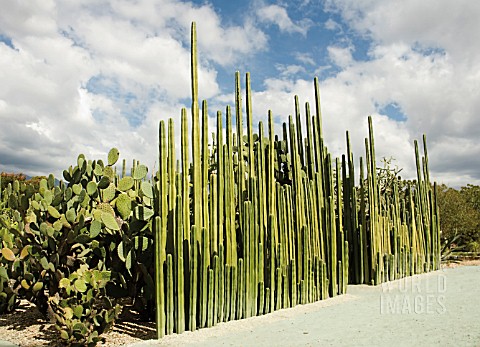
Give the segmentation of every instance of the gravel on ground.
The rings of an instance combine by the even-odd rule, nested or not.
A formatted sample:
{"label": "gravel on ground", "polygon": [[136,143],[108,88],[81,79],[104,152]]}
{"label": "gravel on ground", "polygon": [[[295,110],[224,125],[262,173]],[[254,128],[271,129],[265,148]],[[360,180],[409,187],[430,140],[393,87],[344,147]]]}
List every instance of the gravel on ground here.
{"label": "gravel on ground", "polygon": [[[156,340],[155,324],[151,322],[140,322],[130,319],[117,322],[113,330],[105,334],[106,342],[99,345],[103,347],[124,346],[135,347],[158,346],[335,346],[382,346],[386,345],[401,346],[471,346],[480,347],[480,265],[480,261],[469,261],[459,266],[455,264],[438,271],[397,280],[374,287],[361,285],[348,287],[348,294],[306,305],[299,305],[293,308],[276,311],[267,315],[219,324],[215,327],[166,336],[160,340]],[[0,316],[0,347],[8,346],[33,347],[62,345],[54,326],[46,321],[34,306],[23,300],[17,312]],[[15,345],[6,344],[8,340]]]}

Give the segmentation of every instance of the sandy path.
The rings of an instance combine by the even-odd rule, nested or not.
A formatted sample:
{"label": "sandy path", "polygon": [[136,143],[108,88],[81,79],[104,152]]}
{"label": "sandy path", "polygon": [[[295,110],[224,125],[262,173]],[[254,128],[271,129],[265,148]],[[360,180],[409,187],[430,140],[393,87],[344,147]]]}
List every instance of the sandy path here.
{"label": "sandy path", "polygon": [[480,266],[461,266],[399,280],[375,287],[363,286],[349,286],[347,295],[312,304],[275,312],[269,315],[221,324],[212,328],[176,335],[167,336],[159,341],[145,341],[132,344],[131,347],[152,346],[389,346],[480,346]]}
{"label": "sandy path", "polygon": [[[432,273],[411,277],[375,287],[367,286],[349,286],[348,294],[311,304],[274,312],[268,315],[220,324],[212,328],[167,336],[159,341],[146,339],[155,338],[155,323],[118,322],[112,331],[106,334],[106,342],[99,347],[125,346],[131,343],[129,347],[164,346],[386,346],[471,346],[480,347],[480,266],[456,266]],[[0,316],[0,340],[9,340],[22,347],[60,346],[55,329],[44,321],[33,305],[24,305],[16,313]],[[471,264],[480,265],[477,261]]]}

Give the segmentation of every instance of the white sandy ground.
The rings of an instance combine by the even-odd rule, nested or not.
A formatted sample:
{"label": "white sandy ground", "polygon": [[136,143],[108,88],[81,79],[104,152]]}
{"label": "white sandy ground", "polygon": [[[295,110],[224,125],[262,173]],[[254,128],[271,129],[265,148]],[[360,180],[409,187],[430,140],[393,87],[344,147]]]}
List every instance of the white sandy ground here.
{"label": "white sandy ground", "polygon": [[[272,314],[219,324],[216,327],[166,336],[160,340],[147,340],[155,337],[155,323],[118,322],[112,331],[106,334],[106,343],[100,347],[124,346],[132,347],[177,346],[436,346],[471,346],[480,347],[480,266],[460,266],[399,280],[378,286],[348,286],[348,294],[307,305],[300,305],[293,308],[277,311]],[[25,305],[20,311],[12,314],[0,316],[0,346],[60,346],[56,332],[51,324],[46,324],[34,307]],[[2,344],[2,340],[8,340],[15,344]]]}
{"label": "white sandy ground", "polygon": [[480,346],[480,266],[462,266],[438,271],[395,281],[375,287],[367,286],[348,286],[348,294],[316,303],[278,311],[268,315],[220,324],[215,327],[182,334],[167,336],[158,341],[150,340],[130,344],[129,347],[164,346]]}

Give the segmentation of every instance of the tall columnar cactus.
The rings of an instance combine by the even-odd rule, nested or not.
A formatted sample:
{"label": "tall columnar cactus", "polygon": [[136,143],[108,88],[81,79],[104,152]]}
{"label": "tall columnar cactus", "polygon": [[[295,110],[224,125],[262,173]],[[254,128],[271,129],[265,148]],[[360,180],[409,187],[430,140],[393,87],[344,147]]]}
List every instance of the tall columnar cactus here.
{"label": "tall columnar cactus", "polygon": [[[219,110],[216,114],[216,128],[213,132],[213,142],[208,142],[208,115],[206,102],[202,102],[202,118],[199,110],[195,23],[192,27],[192,100],[191,159],[189,153],[187,110],[181,111],[181,161],[176,166],[172,120],[168,122],[168,139],[164,122],[160,123],[160,161],[155,205],[158,216],[155,220],[158,335],[214,325],[218,322],[244,318],[345,293],[348,283],[377,283],[439,268],[438,216],[435,191],[430,184],[426,146],[424,138],[424,158],[420,158],[417,148],[417,181],[407,184],[397,179],[386,181],[380,176],[376,161],[372,119],[368,121],[369,136],[365,141],[365,160],[361,157],[358,186],[355,181],[354,158],[347,132],[347,153],[339,158],[332,157],[324,143],[318,78],[314,80],[315,114],[311,115],[310,105],[306,102],[303,116],[298,95],[294,97],[295,116],[283,123],[282,134],[275,135],[273,114],[268,112],[268,131],[259,121],[257,133],[253,126],[253,114],[250,74],[245,75],[245,105],[242,100],[240,73],[235,73],[235,112],[233,121],[231,108],[227,106],[225,116]],[[246,128],[242,113],[245,106]]]}

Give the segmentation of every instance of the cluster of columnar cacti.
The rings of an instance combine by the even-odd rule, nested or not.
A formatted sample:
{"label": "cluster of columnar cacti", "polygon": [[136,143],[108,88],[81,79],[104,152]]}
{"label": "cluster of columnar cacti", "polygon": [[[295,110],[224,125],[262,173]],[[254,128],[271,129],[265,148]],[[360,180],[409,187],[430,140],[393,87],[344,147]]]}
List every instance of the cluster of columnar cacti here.
{"label": "cluster of columnar cacti", "polygon": [[[383,173],[386,177],[380,182],[375,160],[375,150],[372,121],[369,117],[369,138],[365,139],[366,163],[360,157],[360,180],[358,188],[354,184],[354,171],[353,156],[350,150],[349,136],[347,132],[347,158],[342,156],[342,165],[344,212],[344,224],[347,240],[351,244],[349,258],[351,258],[349,283],[359,283],[376,284],[415,274],[440,269],[440,239],[439,216],[436,198],[436,184],[431,185],[429,175],[426,137],[423,136],[424,156],[420,159],[417,141],[414,141],[417,172],[417,179],[413,181],[403,181],[390,172]],[[365,177],[365,166],[367,172]]]}
{"label": "cluster of columnar cacti", "polygon": [[[260,121],[257,134],[253,129],[250,77],[247,72],[245,93],[246,127],[244,123],[242,96],[239,72],[235,76],[235,115],[227,106],[225,116],[218,110],[212,144],[208,142],[208,113],[206,100],[199,106],[198,91],[195,23],[192,27],[192,84],[191,133],[187,126],[187,109],[181,111],[181,159],[175,159],[174,121],[160,122],[159,137],[159,172],[156,187],[158,214],[155,225],[158,336],[214,325],[219,322],[259,315],[345,293],[348,283],[376,283],[438,268],[439,262],[437,211],[434,192],[428,178],[428,162],[425,148],[424,165],[420,168],[417,149],[418,181],[402,185],[395,179],[385,188],[378,182],[371,119],[369,118],[370,136],[366,140],[367,174],[365,178],[363,159],[360,159],[360,186],[355,186],[353,157],[347,132],[348,154],[335,160],[324,145],[318,79],[314,80],[315,96],[315,115],[311,115],[308,102],[303,117],[298,100],[295,96],[295,120],[290,116],[281,136],[275,136],[272,113],[268,114],[267,130]],[[306,124],[306,137],[302,130],[302,124]]]}

